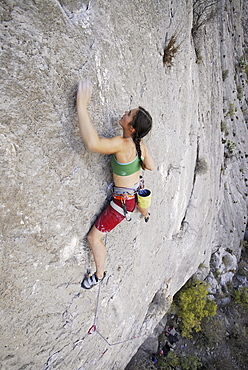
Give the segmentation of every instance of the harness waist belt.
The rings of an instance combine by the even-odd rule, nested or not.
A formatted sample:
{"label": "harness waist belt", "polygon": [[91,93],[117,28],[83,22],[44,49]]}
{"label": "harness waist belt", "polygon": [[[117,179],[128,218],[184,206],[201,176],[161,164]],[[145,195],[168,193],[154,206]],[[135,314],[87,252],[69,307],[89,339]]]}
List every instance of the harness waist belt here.
{"label": "harness waist belt", "polygon": [[114,194],[112,195],[114,199],[120,200],[124,203],[126,202],[124,201],[135,198],[135,194],[131,195],[127,194]]}
{"label": "harness waist belt", "polygon": [[133,194],[137,193],[140,187],[140,181],[139,181],[131,187],[128,188],[124,187],[118,187],[114,186],[113,191],[113,193],[118,195],[123,194],[133,195]]}

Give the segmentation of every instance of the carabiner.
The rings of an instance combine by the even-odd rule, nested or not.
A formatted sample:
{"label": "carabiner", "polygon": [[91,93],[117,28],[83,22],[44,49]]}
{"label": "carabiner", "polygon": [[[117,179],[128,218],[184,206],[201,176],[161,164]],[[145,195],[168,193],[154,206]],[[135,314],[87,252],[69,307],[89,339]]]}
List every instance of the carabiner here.
{"label": "carabiner", "polygon": [[96,325],[92,325],[92,327],[88,330],[88,334],[92,334],[92,332],[96,332]]}
{"label": "carabiner", "polygon": [[132,220],[132,219],[129,212],[127,212],[125,216],[126,220],[127,222],[128,220],[128,222]]}

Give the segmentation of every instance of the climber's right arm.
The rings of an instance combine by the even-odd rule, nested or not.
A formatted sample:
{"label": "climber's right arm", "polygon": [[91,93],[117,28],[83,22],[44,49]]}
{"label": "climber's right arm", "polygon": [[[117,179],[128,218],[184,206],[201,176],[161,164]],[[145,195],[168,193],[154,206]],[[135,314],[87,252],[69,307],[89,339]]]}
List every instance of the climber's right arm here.
{"label": "climber's right arm", "polygon": [[117,153],[123,145],[123,139],[119,136],[111,138],[111,139],[99,137],[91,121],[87,108],[87,106],[90,100],[92,92],[92,86],[90,82],[85,80],[79,82],[77,96],[77,107],[79,122],[79,126],[81,135],[83,140],[89,151],[104,154],[108,154]]}
{"label": "climber's right arm", "polygon": [[143,164],[145,165],[145,169],[147,169],[151,171],[154,169],[154,161],[151,155],[149,154],[148,149],[144,142],[142,140],[141,142],[141,148],[143,159],[144,157]]}

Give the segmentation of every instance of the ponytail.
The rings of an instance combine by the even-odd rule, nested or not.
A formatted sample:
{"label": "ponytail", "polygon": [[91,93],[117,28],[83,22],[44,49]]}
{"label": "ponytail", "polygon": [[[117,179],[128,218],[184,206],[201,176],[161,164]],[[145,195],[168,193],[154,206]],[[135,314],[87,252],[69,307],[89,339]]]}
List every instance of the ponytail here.
{"label": "ponytail", "polygon": [[137,152],[140,162],[142,169],[146,169],[142,159],[140,143],[142,138],[148,134],[152,127],[152,118],[148,112],[143,108],[139,106],[139,109],[133,120],[131,124],[132,126],[135,130],[132,137],[136,147]]}
{"label": "ponytail", "polygon": [[140,145],[141,139],[139,138],[135,138],[135,136],[134,134],[133,140],[135,144],[137,153],[140,161],[140,164],[143,170],[145,170],[145,165],[144,165],[141,153],[141,149]]}

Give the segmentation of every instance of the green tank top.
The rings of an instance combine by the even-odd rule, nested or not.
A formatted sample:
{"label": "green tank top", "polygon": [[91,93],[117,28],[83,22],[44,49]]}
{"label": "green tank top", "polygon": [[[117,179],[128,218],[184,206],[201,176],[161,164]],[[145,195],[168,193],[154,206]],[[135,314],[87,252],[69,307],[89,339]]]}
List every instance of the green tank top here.
{"label": "green tank top", "polygon": [[111,166],[114,174],[120,176],[128,176],[133,174],[141,170],[141,166],[140,161],[138,156],[137,154],[135,158],[133,161],[126,163],[122,163],[118,162],[114,154],[113,154],[111,158]]}

